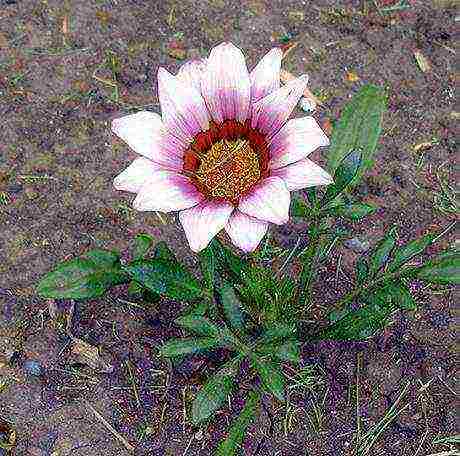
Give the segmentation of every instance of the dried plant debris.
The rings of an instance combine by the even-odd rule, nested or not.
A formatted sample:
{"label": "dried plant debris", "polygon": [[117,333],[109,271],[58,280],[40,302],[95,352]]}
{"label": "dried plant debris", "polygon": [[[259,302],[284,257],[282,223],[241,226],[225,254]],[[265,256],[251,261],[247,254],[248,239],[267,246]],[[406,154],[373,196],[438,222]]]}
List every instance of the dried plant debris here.
{"label": "dried plant debris", "polygon": [[88,343],[81,339],[75,337],[72,339],[70,351],[72,359],[75,361],[86,365],[97,372],[104,373],[109,373],[113,372],[114,367],[108,362],[104,358],[99,348]]}
{"label": "dried plant debris", "polygon": [[0,449],[9,451],[13,450],[13,449],[16,444],[16,432],[12,425],[12,424],[0,417]]}

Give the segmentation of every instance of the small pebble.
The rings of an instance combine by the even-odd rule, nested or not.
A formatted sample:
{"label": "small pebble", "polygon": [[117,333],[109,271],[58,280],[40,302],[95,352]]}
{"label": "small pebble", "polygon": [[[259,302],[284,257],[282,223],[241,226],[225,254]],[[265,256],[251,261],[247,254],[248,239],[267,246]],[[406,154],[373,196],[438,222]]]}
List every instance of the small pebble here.
{"label": "small pebble", "polygon": [[345,247],[350,249],[358,253],[362,253],[368,251],[370,247],[370,245],[369,241],[361,241],[360,239],[356,238],[351,238],[353,239],[349,239],[344,242]]}
{"label": "small pebble", "polygon": [[41,364],[37,361],[33,360],[26,360],[23,365],[24,370],[29,374],[35,376],[41,376],[43,372],[43,368]]}

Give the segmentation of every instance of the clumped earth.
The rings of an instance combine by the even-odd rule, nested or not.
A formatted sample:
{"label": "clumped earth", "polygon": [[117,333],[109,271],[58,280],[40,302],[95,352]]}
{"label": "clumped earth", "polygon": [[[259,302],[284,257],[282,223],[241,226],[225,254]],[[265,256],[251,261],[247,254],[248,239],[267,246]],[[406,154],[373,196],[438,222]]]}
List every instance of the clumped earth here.
{"label": "clumped earth", "polygon": [[[251,65],[273,46],[299,43],[286,57],[282,66],[293,74],[309,73],[311,90],[323,101],[315,115],[327,131],[350,96],[365,82],[386,87],[390,98],[375,166],[358,189],[357,196],[381,208],[364,223],[351,223],[338,227],[346,231],[345,242],[338,242],[320,269],[311,318],[321,317],[334,300],[351,286],[353,261],[394,223],[403,241],[429,231],[442,231],[451,226],[456,214],[453,169],[456,123],[460,114],[454,110],[454,30],[456,18],[455,0],[358,0],[354,1],[228,0],[135,1],[131,0],[0,0],[0,111],[2,121],[0,159],[0,430],[9,425],[18,433],[14,455],[207,455],[225,433],[231,418],[241,407],[241,391],[208,427],[193,430],[186,416],[191,399],[217,361],[203,358],[174,367],[158,357],[156,347],[178,331],[171,322],[181,309],[177,304],[164,306],[129,300],[123,287],[96,301],[77,304],[71,326],[79,342],[71,342],[65,330],[71,302],[46,302],[35,295],[34,283],[58,262],[95,247],[126,250],[134,234],[145,231],[166,242],[193,268],[196,263],[173,216],[158,217],[152,213],[135,213],[131,208],[131,195],[114,192],[110,181],[130,162],[134,155],[109,132],[111,119],[142,109],[159,110],[155,79],[159,65],[175,71],[183,59],[205,55],[212,46],[227,39],[243,48]],[[245,455],[351,455],[369,431],[379,423],[402,392],[396,412],[367,455],[423,456],[453,450],[455,446],[436,442],[457,433],[455,421],[455,368],[452,289],[418,288],[418,311],[395,315],[392,324],[377,337],[361,343],[324,343],[304,346],[301,368],[286,367],[286,374],[299,379],[287,405],[265,400],[262,412],[245,445]],[[274,231],[272,241],[290,250],[300,237],[305,242],[305,225],[293,222]],[[432,247],[432,253],[453,244],[451,230]],[[91,347],[100,347],[102,359],[84,360],[81,350],[93,355]]]}

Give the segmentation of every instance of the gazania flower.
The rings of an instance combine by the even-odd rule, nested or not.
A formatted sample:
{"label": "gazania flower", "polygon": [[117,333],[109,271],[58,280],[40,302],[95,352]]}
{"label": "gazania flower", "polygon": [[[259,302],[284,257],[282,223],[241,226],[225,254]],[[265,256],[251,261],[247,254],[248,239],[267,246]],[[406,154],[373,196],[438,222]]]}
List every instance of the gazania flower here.
{"label": "gazania flower", "polygon": [[332,183],[330,175],[306,157],[318,147],[328,145],[328,139],[312,117],[305,117],[288,120],[307,84],[307,76],[302,76],[280,87],[281,49],[272,49],[249,74],[242,52],[231,43],[224,43],[212,49],[208,59],[185,63],[175,77],[162,67],[158,71],[159,98],[163,115],[145,111],[113,120],[112,130],[141,156],[113,180],[116,189],[137,193],[133,205],[136,210],[166,212],[177,211],[191,249],[197,252],[205,248],[216,234],[224,228],[234,244],[246,252],[254,250],[264,236],[270,223],[280,225],[289,221],[290,191]]}

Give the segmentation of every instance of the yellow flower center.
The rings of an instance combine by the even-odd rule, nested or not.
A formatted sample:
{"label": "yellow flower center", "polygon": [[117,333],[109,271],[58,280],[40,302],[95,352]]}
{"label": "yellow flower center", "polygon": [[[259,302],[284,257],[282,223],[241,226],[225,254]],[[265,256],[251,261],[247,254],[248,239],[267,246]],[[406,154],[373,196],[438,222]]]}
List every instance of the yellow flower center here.
{"label": "yellow flower center", "polygon": [[214,143],[205,153],[200,154],[201,161],[195,173],[196,179],[209,196],[219,199],[230,201],[236,204],[239,198],[259,181],[261,174],[258,154],[253,150],[248,140],[242,138],[232,141],[224,139]]}

